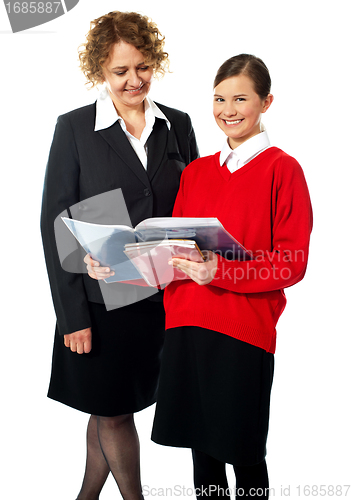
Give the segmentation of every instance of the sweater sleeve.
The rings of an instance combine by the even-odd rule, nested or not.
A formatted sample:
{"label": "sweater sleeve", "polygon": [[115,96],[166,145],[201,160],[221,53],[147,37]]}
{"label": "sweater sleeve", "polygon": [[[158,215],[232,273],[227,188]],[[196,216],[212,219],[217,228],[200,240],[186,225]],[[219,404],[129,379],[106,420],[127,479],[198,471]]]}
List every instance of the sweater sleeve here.
{"label": "sweater sleeve", "polygon": [[180,183],[178,191],[174,205],[173,210],[172,216],[175,217],[182,217],[183,215],[184,199],[184,187],[185,171],[184,171],[181,176]]}
{"label": "sweater sleeve", "polygon": [[272,189],[272,247],[266,250],[257,249],[253,250],[253,261],[231,261],[219,256],[218,268],[211,285],[239,293],[258,293],[282,289],[293,285],[301,280],[304,276],[307,264],[310,235],[312,228],[312,212],[309,194],[303,171],[294,158],[285,155],[281,160]]}
{"label": "sweater sleeve", "polygon": [[79,181],[80,171],[79,158],[74,137],[74,133],[69,119],[65,114],[58,118],[47,166],[44,184],[41,218],[41,228],[45,257],[54,306],[57,318],[60,335],[68,334],[91,326],[87,299],[82,275],[65,271],[61,266],[55,235],[54,224],[58,216],[65,210],[79,201]]}

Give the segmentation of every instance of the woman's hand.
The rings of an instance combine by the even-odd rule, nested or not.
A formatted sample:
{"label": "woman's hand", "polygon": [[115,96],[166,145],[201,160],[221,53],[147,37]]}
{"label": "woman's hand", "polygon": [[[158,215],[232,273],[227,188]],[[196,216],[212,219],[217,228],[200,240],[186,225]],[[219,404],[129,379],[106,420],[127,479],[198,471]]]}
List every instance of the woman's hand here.
{"label": "woman's hand", "polygon": [[64,335],[64,343],[66,347],[70,348],[72,352],[76,352],[79,354],[88,353],[91,351],[92,343],[91,336],[92,338],[91,329],[89,328],[78,331],[72,333]]}
{"label": "woman's hand", "polygon": [[88,275],[92,278],[98,280],[102,280],[114,275],[115,273],[112,271],[107,267],[101,267],[99,262],[92,259],[89,254],[87,254],[84,259],[84,261],[87,265]]}
{"label": "woman's hand", "polygon": [[210,283],[213,279],[216,273],[217,269],[217,265],[218,259],[216,254],[212,252],[208,251],[204,252],[205,251],[201,252],[207,257],[207,261],[203,263],[199,263],[184,259],[176,258],[172,258],[169,264],[176,268],[177,268],[184,272],[195,282],[200,285],[206,285]]}

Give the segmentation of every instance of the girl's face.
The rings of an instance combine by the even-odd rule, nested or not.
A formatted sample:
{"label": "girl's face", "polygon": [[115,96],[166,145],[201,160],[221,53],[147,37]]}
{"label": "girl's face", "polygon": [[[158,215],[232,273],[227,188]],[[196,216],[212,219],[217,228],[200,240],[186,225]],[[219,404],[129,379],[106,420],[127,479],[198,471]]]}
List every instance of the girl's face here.
{"label": "girl's face", "polygon": [[142,104],[150,89],[153,76],[153,68],[145,64],[144,57],[141,52],[132,45],[122,41],[113,45],[108,58],[103,67],[103,73],[106,84],[116,108],[122,112],[127,108],[137,108]]}
{"label": "girl's face", "polygon": [[252,137],[260,133],[260,128],[261,114],[267,111],[274,97],[270,94],[264,99],[258,96],[254,89],[252,81],[249,77],[242,74],[224,80],[214,88],[214,94],[213,113],[217,123],[229,138],[228,142],[231,148],[234,149]]}

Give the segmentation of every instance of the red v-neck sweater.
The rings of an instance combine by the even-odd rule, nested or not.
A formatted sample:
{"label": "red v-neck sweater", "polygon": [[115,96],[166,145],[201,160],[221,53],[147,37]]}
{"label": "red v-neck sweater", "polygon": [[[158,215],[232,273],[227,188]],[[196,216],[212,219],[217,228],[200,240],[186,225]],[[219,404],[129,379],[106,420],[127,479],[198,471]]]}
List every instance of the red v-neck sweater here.
{"label": "red v-neck sweater", "polygon": [[287,302],[283,289],[293,285],[303,278],[307,264],[309,240],[312,227],[312,212],[309,194],[303,172],[296,160],[277,148],[272,147],[265,150],[243,167],[231,174],[225,164],[222,168],[219,163],[220,153],[195,160],[183,172],[179,191],[172,216],[181,217],[217,217],[226,229],[245,247],[253,253],[254,260],[248,261],[231,261],[219,255],[217,273],[210,284],[201,286],[190,280],[173,281],[165,289],[166,329],[182,326],[197,326],[217,331],[259,347],[271,353],[275,353],[276,337],[276,324]]}

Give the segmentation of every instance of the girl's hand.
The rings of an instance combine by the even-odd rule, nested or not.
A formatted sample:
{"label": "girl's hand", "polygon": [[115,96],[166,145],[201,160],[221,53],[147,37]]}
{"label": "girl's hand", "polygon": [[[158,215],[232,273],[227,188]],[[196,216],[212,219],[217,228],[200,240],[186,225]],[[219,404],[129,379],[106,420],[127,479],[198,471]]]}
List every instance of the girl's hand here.
{"label": "girl's hand", "polygon": [[87,265],[88,275],[92,278],[98,280],[102,280],[114,275],[115,273],[112,271],[107,267],[101,267],[99,262],[92,259],[89,254],[87,254],[84,259],[84,261]]}
{"label": "girl's hand", "polygon": [[184,259],[174,258],[168,263],[174,267],[179,269],[188,275],[195,282],[200,285],[206,285],[210,283],[213,279],[216,273],[217,269],[217,265],[218,259],[216,254],[210,251],[202,252],[207,258],[207,261],[203,263],[199,263]]}

